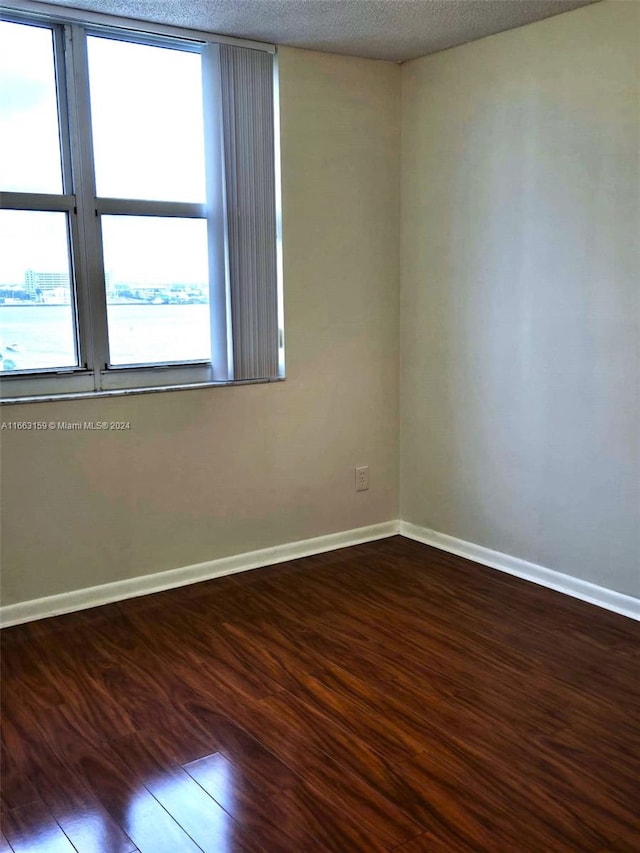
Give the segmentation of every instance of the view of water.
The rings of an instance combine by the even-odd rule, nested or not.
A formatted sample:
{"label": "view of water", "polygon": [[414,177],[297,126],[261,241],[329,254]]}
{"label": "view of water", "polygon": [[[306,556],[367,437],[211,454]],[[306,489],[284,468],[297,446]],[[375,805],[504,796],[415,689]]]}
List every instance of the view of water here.
{"label": "view of water", "polygon": [[[210,339],[209,308],[207,304],[146,304],[110,304],[108,312],[111,358],[112,364],[155,363],[169,361],[185,361],[210,358]],[[28,305],[0,305],[0,347],[3,369],[17,370],[73,366],[76,362],[71,307],[67,305],[32,304]]]}

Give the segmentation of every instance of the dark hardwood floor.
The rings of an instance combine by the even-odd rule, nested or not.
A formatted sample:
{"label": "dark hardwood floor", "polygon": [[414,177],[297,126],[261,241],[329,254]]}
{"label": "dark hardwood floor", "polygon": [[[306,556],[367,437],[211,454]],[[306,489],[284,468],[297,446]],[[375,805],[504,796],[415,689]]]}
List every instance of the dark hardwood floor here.
{"label": "dark hardwood floor", "polygon": [[133,853],[256,851],[297,853],[396,850],[400,853],[627,853],[640,850],[640,623],[396,536],[380,541],[2,631],[3,715],[0,853]]}

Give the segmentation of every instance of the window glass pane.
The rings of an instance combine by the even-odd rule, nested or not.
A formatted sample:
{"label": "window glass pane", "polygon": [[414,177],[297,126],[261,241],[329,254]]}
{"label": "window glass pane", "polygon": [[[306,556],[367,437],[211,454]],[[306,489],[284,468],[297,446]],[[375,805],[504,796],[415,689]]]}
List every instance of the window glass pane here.
{"label": "window glass pane", "polygon": [[2,210],[0,214],[0,339],[1,368],[5,371],[77,366],[72,289],[70,283],[70,271],[66,214],[59,212],[42,212]]}
{"label": "window glass pane", "polygon": [[102,216],[102,226],[107,297],[110,361],[112,365],[139,364],[211,360],[209,306],[207,230],[206,220],[152,217],[118,216]]}
{"label": "window glass pane", "polygon": [[62,179],[52,29],[0,21],[0,189],[19,192],[62,193]]}
{"label": "window glass pane", "polygon": [[129,43],[101,37],[88,37],[88,47],[93,139],[98,196],[174,201],[205,202],[205,181],[201,58],[199,54],[180,50]]}

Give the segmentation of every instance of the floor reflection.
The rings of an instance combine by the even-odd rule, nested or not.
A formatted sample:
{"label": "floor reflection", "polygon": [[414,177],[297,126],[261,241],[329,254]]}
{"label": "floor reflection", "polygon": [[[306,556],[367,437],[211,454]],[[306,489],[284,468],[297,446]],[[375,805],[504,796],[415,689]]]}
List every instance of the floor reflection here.
{"label": "floor reflection", "polygon": [[235,815],[237,806],[236,785],[240,782],[235,777],[233,764],[224,756],[220,753],[214,753],[185,765],[184,769],[193,779],[231,815]]}
{"label": "floor reflection", "polygon": [[136,843],[142,853],[164,853],[165,848],[168,853],[190,849],[183,840],[180,847],[176,847],[176,840],[166,833],[159,839],[156,834],[150,843],[148,829],[150,822],[158,818],[153,814],[156,805],[160,804],[179,826],[202,850],[223,853],[237,849],[238,825],[224,808],[224,803],[232,804],[232,765],[217,753],[200,760],[208,763],[209,779],[214,778],[215,782],[213,789],[204,789],[186,768],[176,767],[145,779],[144,786],[133,797],[123,821],[123,828]]}
{"label": "floor reflection", "polygon": [[106,798],[92,806],[87,802],[52,813],[40,802],[11,811],[11,819],[4,828],[12,848],[18,853],[116,853],[132,853],[136,849],[143,853],[196,853],[200,850],[215,853],[231,853],[239,848],[239,826],[229,813],[234,807],[234,766],[220,754],[212,754],[183,767],[177,766],[146,776],[137,787],[117,784],[110,789]]}

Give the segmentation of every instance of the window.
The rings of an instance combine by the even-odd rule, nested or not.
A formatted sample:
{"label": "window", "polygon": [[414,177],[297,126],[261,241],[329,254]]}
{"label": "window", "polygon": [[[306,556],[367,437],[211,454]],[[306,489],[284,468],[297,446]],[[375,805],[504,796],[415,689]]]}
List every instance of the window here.
{"label": "window", "polygon": [[273,49],[259,45],[248,46],[169,28],[144,33],[132,22],[105,23],[99,15],[86,22],[5,11],[0,22],[0,371],[4,399],[246,381],[267,381],[284,377],[278,200],[277,125]]}

